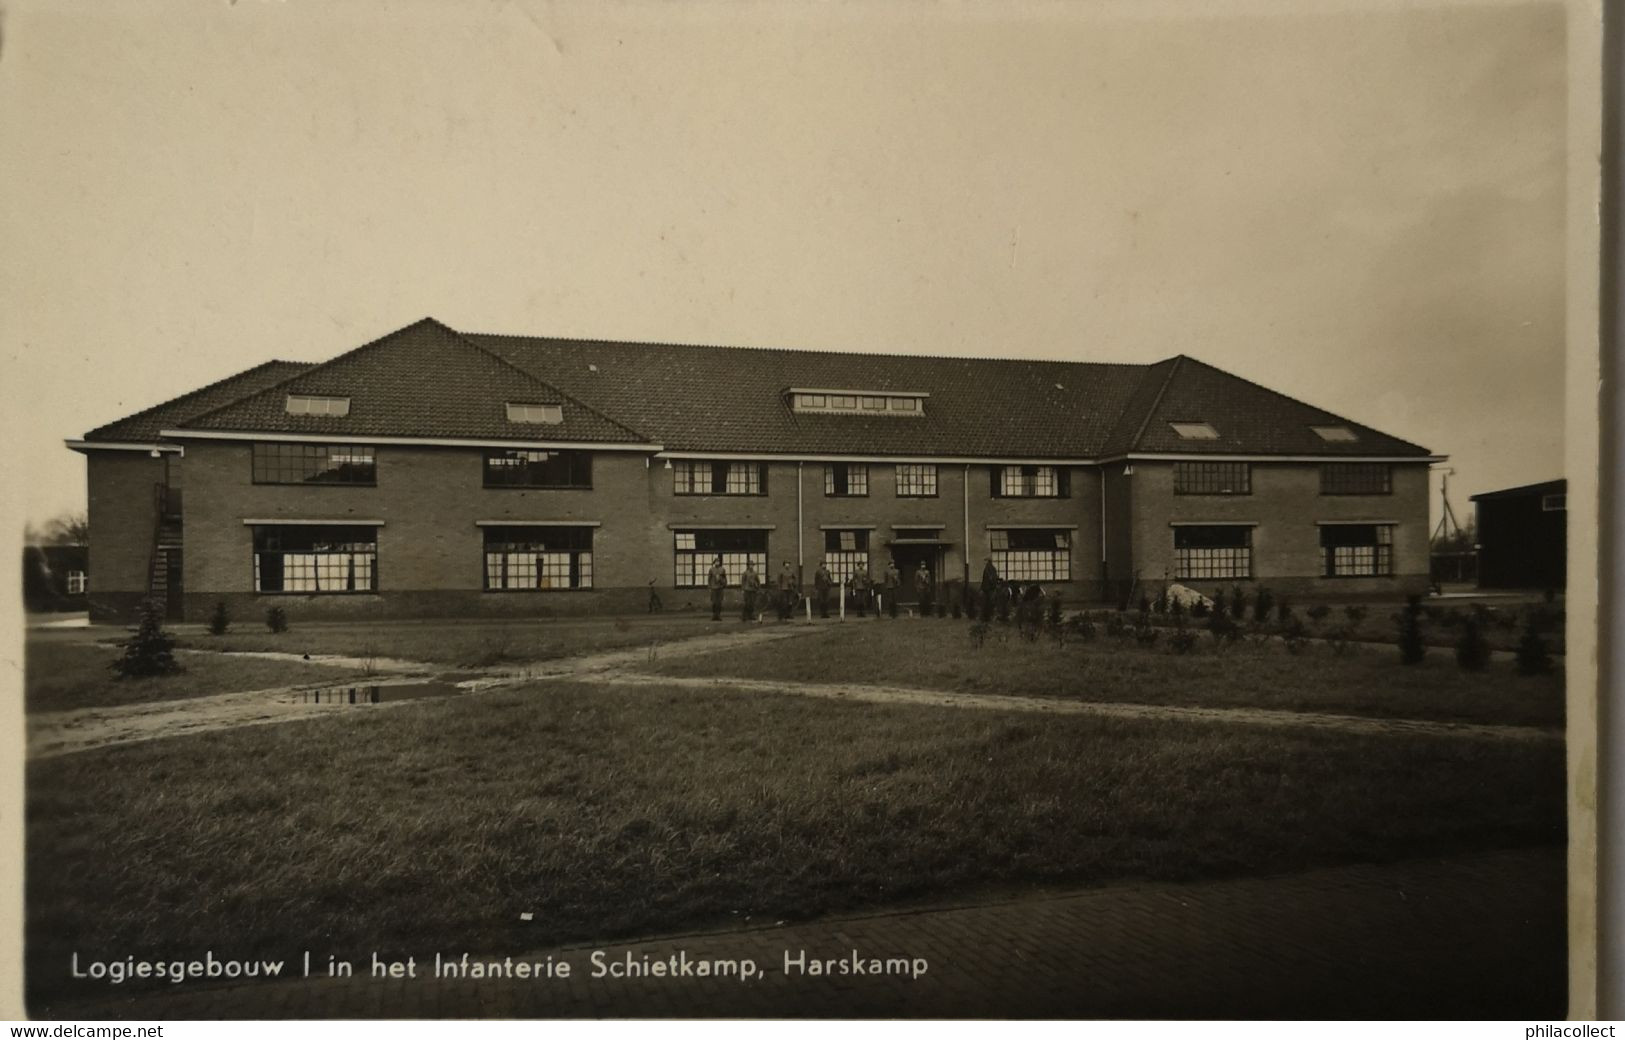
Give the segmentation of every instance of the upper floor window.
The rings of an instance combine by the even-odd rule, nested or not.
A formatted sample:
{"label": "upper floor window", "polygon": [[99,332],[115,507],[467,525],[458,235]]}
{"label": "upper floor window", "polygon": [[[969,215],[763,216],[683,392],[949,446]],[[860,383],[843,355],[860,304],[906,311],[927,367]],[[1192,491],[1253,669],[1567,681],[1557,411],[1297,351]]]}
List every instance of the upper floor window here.
{"label": "upper floor window", "polygon": [[287,394],[285,408],[288,415],[312,415],[341,417],[347,416],[350,410],[350,397],[322,395]]}
{"label": "upper floor window", "polygon": [[254,569],[255,591],[323,593],[366,592],[376,591],[377,527],[368,525],[268,525],[253,527]]}
{"label": "upper floor window", "polygon": [[1216,440],[1219,436],[1218,432],[1214,426],[1206,422],[1169,422],[1170,426],[1180,438],[1191,440]]}
{"label": "upper floor window", "polygon": [[1251,493],[1250,480],[1250,464],[1243,462],[1176,462],[1174,470],[1174,490],[1176,494],[1246,495]]}
{"label": "upper floor window", "polygon": [[937,465],[933,464],[918,464],[911,463],[896,465],[896,496],[901,497],[936,497],[938,493]]}
{"label": "upper floor window", "polygon": [[991,494],[995,497],[1070,497],[1069,472],[1066,468],[1044,465],[1018,465],[993,467],[991,472],[992,480]]}
{"label": "upper floor window", "polygon": [[1327,425],[1325,426],[1312,426],[1311,430],[1324,441],[1332,443],[1343,443],[1356,442],[1358,438],[1354,431],[1347,426],[1337,425]]}
{"label": "upper floor window", "polygon": [[673,462],[674,495],[763,495],[767,493],[766,465],[760,462],[735,462],[692,460],[678,460]]}
{"label": "upper floor window", "polygon": [[587,489],[592,486],[592,454],[586,451],[567,450],[555,451],[520,449],[491,449],[484,453],[484,485],[488,487]]}
{"label": "upper floor window", "polygon": [[854,463],[834,463],[826,465],[824,476],[824,495],[831,497],[863,497],[868,495],[868,468],[866,464]]}
{"label": "upper floor window", "polygon": [[375,449],[371,446],[349,445],[325,445],[279,442],[256,442],[252,448],[252,481],[257,484],[298,484],[302,483],[368,485],[376,485]]}
{"label": "upper floor window", "polygon": [[509,422],[541,424],[558,424],[563,422],[562,406],[558,404],[545,404],[508,402],[506,406],[506,417]]}
{"label": "upper floor window", "polygon": [[1321,465],[1321,495],[1370,495],[1391,493],[1391,465],[1379,463],[1329,463]]}
{"label": "upper floor window", "polygon": [[916,392],[876,392],[872,391],[793,389],[787,392],[793,411],[805,413],[820,413],[909,416],[922,414],[925,394]]}

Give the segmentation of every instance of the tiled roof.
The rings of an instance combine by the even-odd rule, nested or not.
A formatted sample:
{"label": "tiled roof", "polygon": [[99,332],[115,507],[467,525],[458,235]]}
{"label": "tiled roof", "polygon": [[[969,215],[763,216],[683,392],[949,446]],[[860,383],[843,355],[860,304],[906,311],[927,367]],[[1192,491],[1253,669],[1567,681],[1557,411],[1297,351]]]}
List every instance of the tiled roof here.
{"label": "tiled roof", "polygon": [[[469,334],[469,338],[647,433],[669,450],[780,454],[865,454],[930,456],[1081,457],[1098,450],[1140,378],[1140,366],[1027,360],[930,357],[682,345],[621,343]],[[791,387],[862,391],[920,391],[930,394],[919,417],[795,413],[783,392]]]}
{"label": "tiled roof", "polygon": [[[1171,361],[1162,387],[1147,411],[1141,432],[1134,438],[1132,451],[1145,452],[1284,455],[1403,456],[1428,456],[1428,450],[1314,407],[1191,358],[1182,355]],[[1193,440],[1179,436],[1170,423],[1207,422],[1218,432],[1215,440]],[[1326,441],[1313,430],[1317,426],[1342,426],[1354,433],[1354,440]]]}
{"label": "tiled roof", "polygon": [[1493,501],[1509,498],[1531,497],[1566,493],[1566,477],[1532,484],[1480,493],[1469,496],[1469,501]]}
{"label": "tiled roof", "polygon": [[87,441],[151,443],[159,439],[159,430],[181,425],[200,415],[254,393],[312,367],[312,363],[272,360],[173,399],[94,429],[84,436]]}
{"label": "tiled roof", "polygon": [[[671,451],[759,454],[1025,458],[1095,458],[1134,453],[1427,457],[1428,451],[1182,355],[1149,365],[901,355],[600,341],[459,333],[426,318],[318,366],[273,362],[86,435],[98,439],[154,438],[160,428],[270,433],[641,444],[659,444]],[[929,394],[920,416],[796,413],[785,394],[791,388]],[[346,416],[291,416],[285,411],[288,393],[349,397]],[[510,423],[506,402],[560,404],[565,418],[560,425]],[[1208,422],[1218,435],[1205,441],[1181,438],[1169,423]],[[1347,426],[1353,440],[1325,440],[1314,426]]]}
{"label": "tiled roof", "polygon": [[[648,443],[647,438],[514,366],[432,319],[425,319],[184,424],[190,430],[317,433],[341,436],[384,436],[573,441],[600,443]],[[288,394],[349,397],[350,405],[347,415],[290,415],[285,408]],[[509,422],[506,403],[561,404],[564,419],[559,425]]]}

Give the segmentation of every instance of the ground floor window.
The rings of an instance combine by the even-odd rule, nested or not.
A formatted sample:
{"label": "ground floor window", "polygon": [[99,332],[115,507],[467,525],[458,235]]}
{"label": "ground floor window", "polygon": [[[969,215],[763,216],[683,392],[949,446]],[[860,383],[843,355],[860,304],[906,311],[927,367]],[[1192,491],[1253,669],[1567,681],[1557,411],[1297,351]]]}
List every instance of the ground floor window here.
{"label": "ground floor window", "polygon": [[588,589],[593,587],[592,527],[586,526],[485,526],[483,530],[486,591]]}
{"label": "ground floor window", "polygon": [[1251,574],[1252,527],[1237,525],[1215,525],[1211,526],[1181,526],[1174,529],[1175,555],[1175,577],[1179,579],[1228,579],[1249,578]]}
{"label": "ground floor window", "polygon": [[1328,524],[1321,526],[1320,533],[1325,575],[1331,577],[1388,576],[1393,575],[1392,535],[1393,526],[1384,524]]}
{"label": "ground floor window", "polygon": [[376,591],[377,527],[361,525],[266,525],[253,527],[255,591],[260,592],[297,592],[320,593],[368,592]]}
{"label": "ground floor window", "polygon": [[825,530],[824,561],[834,581],[838,583],[852,580],[853,575],[868,571],[870,531],[866,529]]}
{"label": "ground floor window", "polygon": [[87,573],[83,571],[72,570],[67,573],[66,586],[67,593],[71,595],[77,595],[86,593],[88,585]]}
{"label": "ground floor window", "polygon": [[1064,529],[994,529],[989,531],[990,558],[1002,579],[1021,582],[1070,580],[1070,559],[1071,531]]}
{"label": "ground floor window", "polygon": [[709,569],[720,554],[729,586],[738,586],[747,563],[753,566],[759,579],[767,583],[768,530],[752,529],[704,529],[674,532],[675,587],[708,587]]}

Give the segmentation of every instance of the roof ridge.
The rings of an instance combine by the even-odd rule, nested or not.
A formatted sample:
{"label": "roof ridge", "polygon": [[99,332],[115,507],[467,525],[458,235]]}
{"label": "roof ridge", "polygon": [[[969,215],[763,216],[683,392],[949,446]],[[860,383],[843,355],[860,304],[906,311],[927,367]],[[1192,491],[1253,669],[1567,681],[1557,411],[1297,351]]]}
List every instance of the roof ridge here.
{"label": "roof ridge", "polygon": [[1185,355],[1180,354],[1156,364],[1169,363],[1169,368],[1162,382],[1128,445],[1128,451],[1138,447],[1159,407],[1178,368]]}
{"label": "roof ridge", "polygon": [[1200,359],[1183,355],[1178,356],[1227,377],[1241,382],[1310,410],[1331,416],[1341,422],[1351,424],[1373,434],[1388,438],[1406,446],[1425,453],[1429,450],[1416,443],[1375,428],[1278,390]]}
{"label": "roof ridge", "polygon": [[892,353],[869,351],[846,351],[823,348],[776,347],[718,343],[677,343],[653,340],[613,339],[596,337],[551,336],[465,331],[463,335],[495,339],[540,341],[546,343],[646,347],[675,347],[687,349],[722,350],[740,350],[784,354],[802,354],[843,357],[888,358],[914,360],[1002,362],[1027,365],[1036,363],[1101,368],[1148,368],[1160,363],[1085,361],[1054,358],[916,353]]}
{"label": "roof ridge", "polygon": [[385,340],[407,330],[427,323],[437,325],[455,335],[455,331],[430,316],[425,317],[379,336],[374,339],[321,362],[314,363],[309,367],[284,379],[279,380],[255,392],[194,416],[176,428],[184,428],[240,404],[248,399],[269,393],[297,378],[328,367],[376,346]]}
{"label": "roof ridge", "polygon": [[652,443],[652,437],[588,404],[554,384],[519,366],[509,359],[478,343],[459,331],[442,325],[462,342],[471,348],[493,359],[529,380],[547,388],[564,400],[647,442]]}
{"label": "roof ridge", "polygon": [[[245,369],[220,378],[212,382],[95,427],[85,434],[85,439],[94,439],[100,432],[114,426],[130,422],[182,403],[236,380],[275,365],[299,365],[303,371],[320,363],[314,362],[292,361],[277,359],[270,359]],[[253,391],[235,399],[232,403],[242,400],[259,392]],[[211,409],[201,414],[208,414]]]}

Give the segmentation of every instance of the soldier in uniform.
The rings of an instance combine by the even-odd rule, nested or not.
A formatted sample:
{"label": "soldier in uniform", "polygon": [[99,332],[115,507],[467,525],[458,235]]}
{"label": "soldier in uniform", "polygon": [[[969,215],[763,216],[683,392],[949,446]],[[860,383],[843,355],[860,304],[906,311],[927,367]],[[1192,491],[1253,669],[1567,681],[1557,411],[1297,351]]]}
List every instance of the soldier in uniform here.
{"label": "soldier in uniform", "polygon": [[850,582],[850,586],[853,602],[859,617],[865,617],[872,589],[872,581],[866,567],[855,572]]}
{"label": "soldier in uniform", "polygon": [[1000,577],[998,571],[990,557],[985,564],[981,579],[982,608],[983,616],[991,617],[994,606],[994,598],[998,591],[1000,583]]}
{"label": "soldier in uniform", "polygon": [[918,598],[921,617],[930,616],[932,612],[934,595],[932,575],[925,561],[922,560],[914,576],[914,585]]}
{"label": "soldier in uniform", "polygon": [[759,577],[754,570],[753,564],[747,556],[746,567],[742,575],[741,583],[742,593],[742,621],[750,621],[756,618],[758,596],[761,585]]}
{"label": "soldier in uniform", "polygon": [[722,560],[722,556],[718,553],[708,573],[708,587],[710,592],[711,606],[714,621],[720,621],[724,595],[724,591],[727,585],[727,575]]}
{"label": "soldier in uniform", "polygon": [[799,592],[795,573],[789,561],[785,561],[777,578],[779,606],[779,618],[781,622],[789,619],[795,607]]}
{"label": "soldier in uniform", "polygon": [[882,578],[883,595],[887,611],[892,618],[896,618],[898,613],[897,598],[901,585],[901,578],[895,559],[890,559]]}
{"label": "soldier in uniform", "polygon": [[821,558],[818,566],[815,571],[814,580],[816,598],[820,617],[825,619],[829,618],[829,594],[833,584],[833,579],[826,562],[826,558]]}

